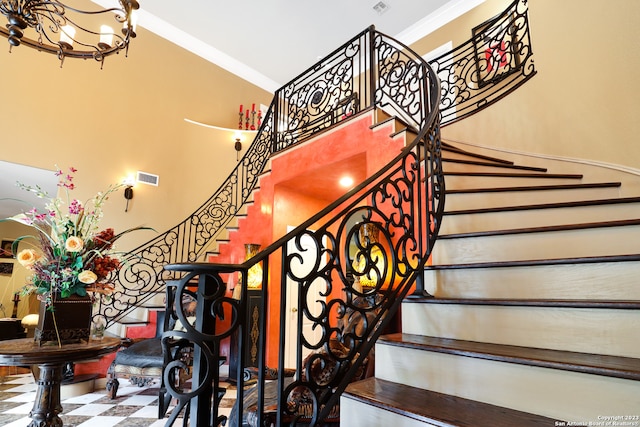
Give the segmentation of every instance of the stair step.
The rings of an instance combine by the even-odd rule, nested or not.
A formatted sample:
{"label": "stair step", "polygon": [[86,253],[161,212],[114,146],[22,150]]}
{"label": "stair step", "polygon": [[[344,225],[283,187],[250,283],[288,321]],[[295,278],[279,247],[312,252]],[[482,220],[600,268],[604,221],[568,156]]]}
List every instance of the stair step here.
{"label": "stair step", "polygon": [[514,233],[481,234],[472,237],[452,239],[442,239],[437,242],[432,255],[432,264],[478,263],[483,262],[529,260],[536,259],[556,259],[566,257],[608,256],[615,255],[640,254],[640,225],[618,225],[608,227],[567,229],[561,228],[557,229],[551,228],[547,231],[553,231],[553,236],[549,236],[548,233],[531,231],[524,240],[520,234]]}
{"label": "stair step", "polygon": [[640,311],[629,306],[621,310],[612,304],[610,308],[589,306],[584,303],[579,307],[556,305],[476,304],[457,304],[452,301],[446,304],[422,303],[406,300],[401,308],[403,333],[460,340],[483,342],[499,345],[524,346],[544,349],[588,353],[596,352],[604,355],[637,358],[640,362],[640,348],[635,340],[628,338],[635,335],[640,328]]}
{"label": "stair step", "polygon": [[634,358],[584,353],[516,346],[433,337],[402,333],[382,336],[378,341],[391,345],[443,353],[453,354],[482,359],[564,370],[640,381],[640,358]]}
{"label": "stair step", "polygon": [[453,189],[446,189],[445,193],[448,195],[458,194],[481,193],[510,192],[546,191],[555,190],[584,189],[607,188],[617,188],[621,186],[621,182],[598,182],[596,183],[587,183],[565,184],[546,185],[524,186],[491,187],[479,188]]}
{"label": "stair step", "polygon": [[400,118],[396,116],[389,116],[385,114],[383,118],[370,126],[369,127],[372,131],[381,128],[391,125],[392,130],[391,137],[392,137],[396,134],[407,131],[415,133],[417,135],[417,130],[413,127],[408,124]]}
{"label": "stair step", "polygon": [[620,220],[596,222],[573,224],[555,225],[551,226],[535,227],[512,229],[495,230],[461,233],[439,235],[437,239],[453,239],[507,235],[550,232],[589,229],[599,228],[618,227],[640,225],[640,219],[633,219],[629,220]]}
{"label": "stair step", "polygon": [[[415,425],[398,419],[390,414],[438,426],[475,427],[479,426],[510,427],[516,426],[523,427],[535,426],[546,427],[554,425],[555,420],[540,416],[458,397],[412,387],[372,377],[349,385],[341,398],[341,424],[349,427],[370,426],[402,426]],[[358,402],[382,409],[383,413],[372,413],[368,410],[354,410],[351,406],[352,402]]]}
{"label": "stair step", "polygon": [[375,351],[375,376],[380,379],[401,383],[411,386],[557,419],[578,422],[595,422],[606,413],[635,414],[640,406],[640,359],[515,346],[510,346],[401,334],[396,334],[379,338]]}
{"label": "stair step", "polygon": [[640,301],[636,300],[591,300],[569,299],[491,299],[440,298],[417,296],[409,296],[404,301],[408,303],[439,304],[480,305],[489,305],[531,307],[552,307],[575,308],[590,308],[615,309],[624,310],[628,309],[635,310],[640,309]]}
{"label": "stair step", "polygon": [[125,325],[146,325],[148,322],[144,320],[137,318],[126,316],[118,320],[118,323]]}
{"label": "stair step", "polygon": [[444,176],[486,177],[493,177],[502,178],[506,177],[511,178],[525,178],[548,179],[581,179],[584,177],[580,174],[570,174],[548,173],[532,173],[510,172],[482,172],[476,171],[454,172],[448,172],[444,171]]}
{"label": "stair step", "polygon": [[[616,198],[621,197],[620,188],[613,183],[603,183],[612,185],[605,185],[586,183],[548,185],[516,186],[496,187],[499,191],[483,191],[491,189],[474,185],[458,189],[450,187],[447,182],[446,210],[453,211],[464,209],[491,208],[523,204],[529,205],[534,204],[564,203],[569,202],[579,202],[585,200],[596,200]],[[554,215],[557,223],[557,218],[565,214],[562,210],[549,209],[545,211],[536,210],[531,212],[535,214],[542,212]],[[488,221],[484,217],[480,218],[476,216],[473,221]],[[522,211],[507,212],[512,215],[518,214],[522,215]],[[580,210],[593,210],[598,208],[588,207]],[[523,215],[529,222],[531,215]],[[575,210],[577,208],[567,208],[566,211]],[[481,191],[473,192],[476,187]],[[499,214],[505,217],[505,212]],[[609,215],[605,219],[610,219]]]}
{"label": "stair step", "polygon": [[640,286],[637,286],[637,279],[640,275],[640,254],[619,256],[570,258],[458,264],[429,266],[425,270],[425,284],[427,292],[439,298],[536,300],[541,299],[566,300],[613,300],[617,301],[640,300]]}
{"label": "stair step", "polygon": [[605,205],[625,204],[634,203],[640,203],[640,197],[627,197],[623,198],[617,198],[590,200],[586,200],[574,202],[547,203],[527,205],[520,205],[475,209],[465,209],[453,211],[445,211],[443,215],[481,214],[480,213],[500,212],[515,211],[521,211],[543,209],[549,209],[566,208]]}
{"label": "stair step", "polygon": [[516,170],[520,170],[543,173],[548,172],[546,168],[530,166],[510,164],[490,162],[478,160],[471,160],[443,157],[442,162],[444,163],[443,168],[445,172],[458,172],[452,170],[456,168],[456,165],[476,166],[492,168]]}
{"label": "stair step", "polygon": [[514,164],[514,162],[506,159],[475,153],[453,146],[446,142],[442,141],[441,147],[443,152],[455,153],[468,158],[482,159],[488,161],[505,164]]}
{"label": "stair step", "polygon": [[[485,212],[478,214],[472,213],[450,217],[445,214],[440,231],[441,235],[495,230],[500,229],[512,229],[550,226],[573,223],[584,223],[629,220],[639,219],[639,203],[620,203],[618,204],[595,204],[590,206],[574,207],[563,207],[556,209],[535,209],[527,211],[521,211],[517,210]],[[447,200],[445,209],[464,208],[470,208],[466,206]],[[510,203],[501,203],[497,206],[503,206]]]}

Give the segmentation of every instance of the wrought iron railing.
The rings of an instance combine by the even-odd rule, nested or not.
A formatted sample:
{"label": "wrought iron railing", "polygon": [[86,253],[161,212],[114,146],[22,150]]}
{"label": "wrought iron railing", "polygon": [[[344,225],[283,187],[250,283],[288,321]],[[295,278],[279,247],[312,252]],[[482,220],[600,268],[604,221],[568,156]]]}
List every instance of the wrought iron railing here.
{"label": "wrought iron railing", "polygon": [[[235,335],[238,341],[236,358],[243,361],[251,343],[244,342],[251,267],[260,264],[262,273],[258,279],[263,285],[254,323],[258,359],[256,370],[257,382],[254,405],[245,400],[245,372],[241,363],[230,375],[237,383],[237,406],[228,425],[241,426],[243,413],[255,418],[255,425],[318,424],[334,415],[341,394],[350,382],[361,377],[366,367],[372,365],[372,350],[377,338],[391,321],[403,298],[415,288],[422,289],[422,272],[435,242],[444,206],[444,184],[440,160],[439,81],[427,63],[404,45],[370,28],[321,63],[298,78],[302,83],[292,82],[277,94],[277,111],[287,111],[289,121],[277,148],[282,149],[294,144],[313,127],[318,131],[342,112],[343,100],[355,94],[356,85],[368,82],[358,94],[359,108],[376,107],[400,118],[410,127],[417,130],[417,135],[396,158],[348,193],[243,264],[180,263],[166,266],[167,271],[183,276],[169,285],[170,301],[181,301],[184,293],[197,282],[198,314],[184,332],[166,332],[165,354],[172,354],[170,337],[189,340],[194,348],[192,387],[187,390],[178,389],[172,379],[185,365],[179,359],[168,363],[164,371],[163,386],[178,403],[166,424],[172,424],[180,414],[187,416],[191,425],[218,425],[225,419],[217,414],[221,393],[217,369],[224,341]],[[228,275],[240,273],[241,298],[236,300],[228,296]],[[188,321],[180,304],[169,304],[169,312],[184,323]],[[357,70],[350,65],[356,51],[364,56],[357,63],[368,64]],[[268,382],[265,374],[275,368],[275,380]],[[335,69],[348,69],[348,76],[336,74]],[[286,378],[287,368],[296,374]],[[320,108],[325,102],[333,108]]]}
{"label": "wrought iron railing", "polygon": [[217,191],[191,215],[174,227],[128,253],[118,277],[114,277],[115,291],[109,296],[100,299],[94,312],[94,321],[109,326],[120,320],[131,311],[153,297],[159,292],[164,293],[165,279],[162,268],[169,263],[195,261],[210,247],[217,234],[235,217],[251,195],[269,159],[275,138],[273,104],[267,112],[264,120],[253,142],[235,168]]}
{"label": "wrought iron railing", "polygon": [[476,113],[491,105],[515,90],[536,74],[533,58],[526,0],[515,0],[504,12],[472,29],[472,37],[466,42],[429,62],[441,81],[442,98],[441,103],[442,127]]}
{"label": "wrought iron railing", "polygon": [[[162,384],[178,404],[167,423],[171,425],[180,414],[192,425],[218,425],[224,421],[231,425],[319,425],[335,417],[340,396],[350,382],[361,377],[371,363],[375,341],[391,321],[403,298],[410,292],[424,293],[422,270],[435,243],[444,205],[444,184],[440,162],[440,120],[447,124],[476,112],[516,89],[535,74],[524,0],[518,0],[502,15],[474,29],[473,39],[457,50],[449,65],[440,57],[433,62],[440,76],[447,69],[446,83],[440,88],[436,74],[421,58],[399,43],[370,28],[317,65],[281,89],[275,97],[274,151],[283,150],[337,123],[342,118],[368,107],[379,108],[402,119],[419,134],[397,158],[369,179],[246,262],[236,265],[178,263],[166,266],[167,271],[183,275],[166,289],[177,302],[190,286],[198,285],[198,319],[177,336],[190,341],[194,349],[192,389],[179,391],[172,380],[179,370],[189,369],[178,360],[167,363]],[[237,404],[228,421],[217,413],[224,390],[220,389],[218,369],[224,341],[237,334],[237,360],[244,361],[250,345],[257,345],[256,387],[245,395],[247,372],[241,364],[230,374],[237,381]],[[258,264],[262,267],[259,279],[263,285],[254,323],[256,342],[244,342],[245,330],[252,323],[247,318],[249,272]],[[241,299],[228,298],[228,274],[240,273]],[[187,323],[179,305],[167,307],[172,315]],[[286,357],[291,342],[294,354],[291,360]],[[170,341],[165,341],[165,354],[171,354]],[[288,323],[287,316],[295,310],[294,318]],[[288,298],[290,288],[295,290],[293,299]],[[335,70],[347,70],[346,77]]]}
{"label": "wrought iron railing", "polygon": [[372,106],[373,90],[367,70],[371,68],[372,54],[371,40],[368,29],[359,34],[312,67],[301,74],[278,90],[274,96],[277,119],[275,126],[278,137],[273,152],[279,152],[318,133],[336,124],[346,117],[350,116],[367,107]]}
{"label": "wrought iron railing", "polygon": [[[117,288],[113,295],[100,301],[94,313],[99,322],[108,326],[118,321],[146,300],[163,291],[166,277],[162,269],[166,264],[197,261],[201,257],[221,230],[232,220],[249,198],[271,154],[283,150],[312,136],[347,117],[372,106],[387,108],[396,102],[404,107],[394,111],[407,123],[417,123],[422,109],[412,97],[412,72],[396,75],[383,68],[381,76],[389,87],[400,92],[391,96],[383,90],[376,91],[367,71],[374,68],[375,48],[370,42],[368,28],[307,71],[278,90],[253,143],[239,163],[222,185],[201,207],[179,224],[129,253],[126,260],[126,266],[113,281]],[[516,0],[500,15],[473,29],[473,37],[462,45],[430,62],[441,81],[441,126],[449,124],[485,108],[519,87],[535,74],[527,14],[526,0]]]}

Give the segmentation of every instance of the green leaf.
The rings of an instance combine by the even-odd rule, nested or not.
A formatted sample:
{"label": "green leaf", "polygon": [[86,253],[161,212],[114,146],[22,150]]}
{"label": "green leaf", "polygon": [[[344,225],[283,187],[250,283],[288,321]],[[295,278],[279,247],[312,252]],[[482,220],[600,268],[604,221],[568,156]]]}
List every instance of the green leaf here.
{"label": "green leaf", "polygon": [[82,258],[81,256],[76,256],[71,267],[78,270],[82,269],[83,265]]}

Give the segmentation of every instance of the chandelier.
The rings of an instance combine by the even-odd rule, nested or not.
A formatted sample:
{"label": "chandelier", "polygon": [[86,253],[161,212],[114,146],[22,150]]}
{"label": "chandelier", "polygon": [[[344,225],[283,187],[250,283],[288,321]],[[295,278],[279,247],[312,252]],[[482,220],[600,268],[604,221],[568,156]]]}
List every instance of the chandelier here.
{"label": "chandelier", "polygon": [[[13,47],[24,45],[49,53],[56,54],[61,62],[61,67],[66,57],[87,59],[91,58],[103,64],[104,58],[124,50],[126,56],[130,39],[135,37],[135,18],[132,13],[140,7],[136,0],[117,0],[118,7],[114,7],[95,10],[83,10],[72,6],[82,0],[65,0],[65,3],[53,0],[46,1],[38,0],[0,0],[0,11],[7,19],[6,29],[0,26],[0,33],[8,39],[10,52]],[[105,21],[110,21],[114,19],[121,28],[121,35],[107,25],[100,25]]]}

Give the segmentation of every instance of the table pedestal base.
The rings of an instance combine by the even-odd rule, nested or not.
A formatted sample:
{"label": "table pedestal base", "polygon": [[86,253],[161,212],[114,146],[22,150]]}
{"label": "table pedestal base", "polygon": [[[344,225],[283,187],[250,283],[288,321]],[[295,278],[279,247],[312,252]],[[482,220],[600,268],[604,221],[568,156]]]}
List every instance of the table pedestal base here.
{"label": "table pedestal base", "polygon": [[63,376],[64,364],[45,364],[39,364],[39,377],[37,381],[38,388],[33,408],[29,415],[32,420],[28,427],[62,427],[63,423],[58,414],[62,413],[61,397],[60,392]]}
{"label": "table pedestal base", "polygon": [[122,342],[120,338],[108,337],[101,340],[90,340],[86,342],[59,345],[40,345],[32,338],[28,338],[0,341],[0,366],[29,366],[38,365],[39,373],[37,381],[37,392],[33,408],[29,415],[33,419],[28,427],[62,427],[63,423],[58,415],[62,412],[61,397],[61,384],[64,376],[65,366],[71,363],[99,358],[104,355],[117,351]]}

